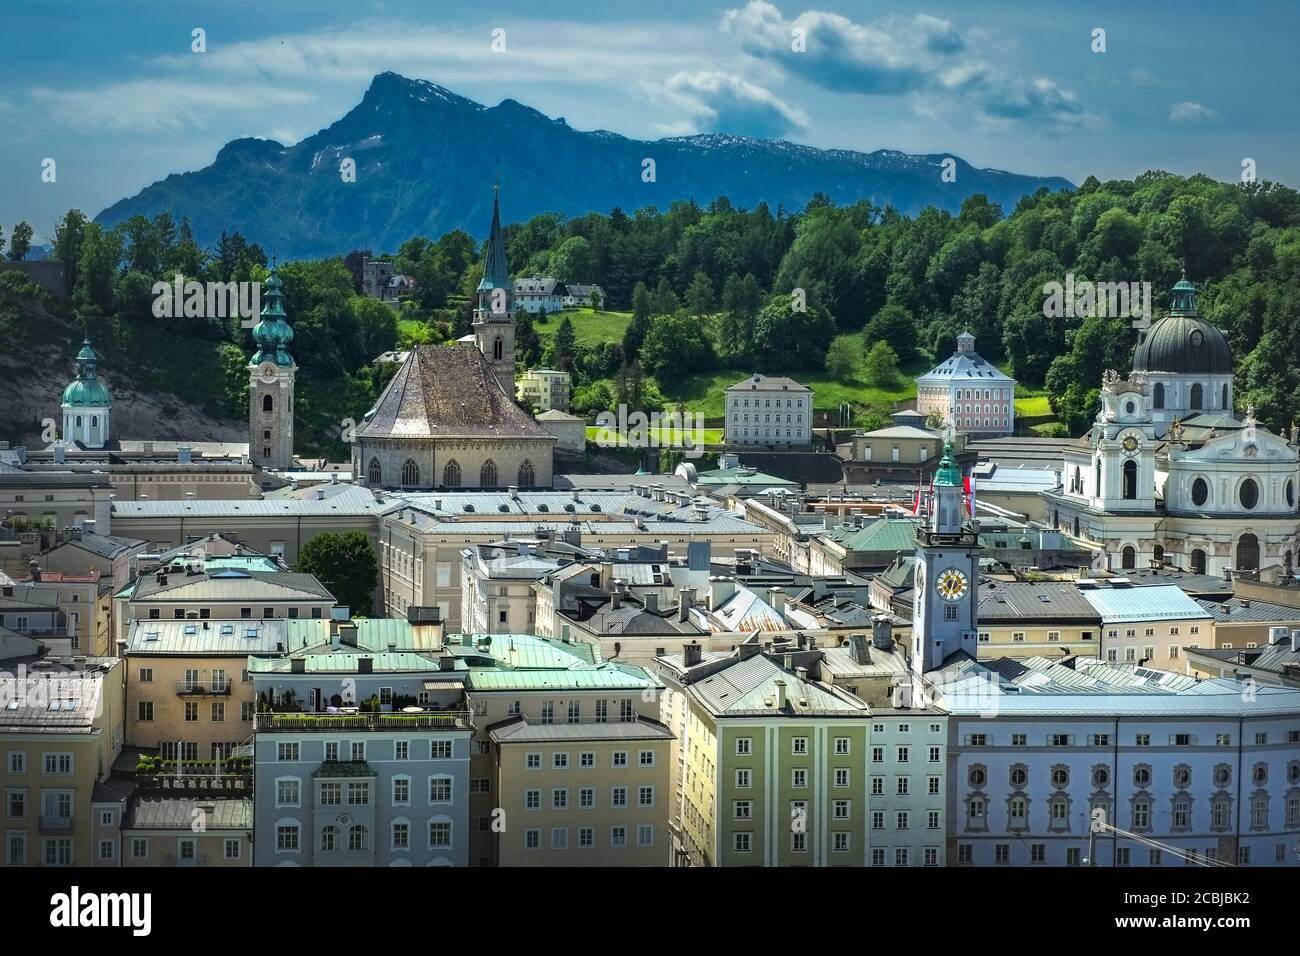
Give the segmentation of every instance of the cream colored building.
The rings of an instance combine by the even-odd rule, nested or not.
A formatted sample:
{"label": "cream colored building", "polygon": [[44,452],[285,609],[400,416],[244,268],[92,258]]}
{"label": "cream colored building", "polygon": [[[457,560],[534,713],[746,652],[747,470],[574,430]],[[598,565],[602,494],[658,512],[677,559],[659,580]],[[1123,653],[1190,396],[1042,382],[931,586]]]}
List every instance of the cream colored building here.
{"label": "cream colored building", "polygon": [[725,441],[730,446],[766,446],[770,445],[803,446],[811,444],[814,394],[811,389],[789,378],[756,374],[727,388],[725,394]]}
{"label": "cream colored building", "polygon": [[249,657],[282,657],[288,646],[287,619],[191,619],[165,621],[135,620],[120,652],[126,664],[127,745],[159,753],[171,759],[212,760],[229,756],[234,749],[253,736],[255,713],[253,686],[248,667]]}
{"label": "cream colored building", "polygon": [[97,784],[106,780],[124,742],[123,662],[108,658],[44,659],[36,662],[9,661],[5,681],[13,704],[0,711],[0,793],[3,797],[0,825],[3,835],[3,863],[7,866],[91,866],[96,854],[92,805]]}
{"label": "cream colored building", "polygon": [[563,410],[553,409],[539,413],[535,419],[538,424],[557,439],[556,450],[576,452],[584,452],[586,445],[586,422],[583,418],[570,414]]}
{"label": "cream colored building", "polygon": [[1071,582],[986,581],[980,584],[978,594],[978,657],[982,659],[1044,657],[1075,655],[1095,658],[1101,656],[1102,641],[1102,617],[1075,584]]}
{"label": "cream colored building", "polygon": [[474,717],[475,732],[470,761],[470,865],[609,866],[668,865],[670,849],[668,822],[673,735],[658,721],[662,683],[642,668],[602,661],[598,646],[521,635],[454,636],[449,646],[468,667],[465,689]]}
{"label": "cream colored building", "polygon": [[183,867],[235,868],[252,866],[253,802],[251,796],[173,794],[162,791],[139,793],[128,805],[121,831],[120,856],[124,867]]}
{"label": "cream colored building", "polygon": [[1102,621],[1102,659],[1112,663],[1141,664],[1164,670],[1184,672],[1183,648],[1208,646],[1213,639],[1214,619],[1212,614],[1175,585],[1129,586],[1120,579],[1112,579],[1108,587],[1081,581],[1081,592],[1099,613]]}
{"label": "cream colored building", "polygon": [[555,410],[566,413],[569,409],[571,390],[571,376],[566,372],[550,369],[538,369],[527,370],[516,382],[516,396],[523,402],[534,407],[540,412]]}

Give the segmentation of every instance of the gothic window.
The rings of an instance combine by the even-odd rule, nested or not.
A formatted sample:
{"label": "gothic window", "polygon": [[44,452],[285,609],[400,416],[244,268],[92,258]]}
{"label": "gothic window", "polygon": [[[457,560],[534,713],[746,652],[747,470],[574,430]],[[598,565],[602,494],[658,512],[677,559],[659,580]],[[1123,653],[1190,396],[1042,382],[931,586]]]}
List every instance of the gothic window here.
{"label": "gothic window", "polygon": [[1191,570],[1197,574],[1206,574],[1206,555],[1203,549],[1194,549],[1191,554]]}
{"label": "gothic window", "polygon": [[1199,507],[1204,505],[1208,499],[1208,493],[1209,489],[1208,484],[1204,478],[1198,477],[1194,481],[1192,487],[1192,500],[1193,504]]}
{"label": "gothic window", "polygon": [[490,488],[498,486],[497,468],[493,460],[490,459],[482,465],[480,472],[480,487]]}
{"label": "gothic window", "polygon": [[1162,410],[1165,406],[1165,391],[1163,383],[1156,383],[1153,390],[1153,408]]}
{"label": "gothic window", "polygon": [[269,394],[263,395],[262,406],[262,410],[265,412],[273,412],[273,397]]}
{"label": "gothic window", "polygon": [[530,460],[525,460],[520,466],[518,474],[518,486],[525,489],[533,487],[535,480],[534,468]]}
{"label": "gothic window", "polygon": [[1136,566],[1136,554],[1135,549],[1131,546],[1125,546],[1122,551],[1121,567],[1125,570],[1133,570]]}
{"label": "gothic window", "polygon": [[1135,500],[1137,497],[1137,463],[1132,460],[1124,461],[1123,470],[1123,498],[1126,500]]}
{"label": "gothic window", "polygon": [[499,336],[495,338],[493,346],[493,357],[495,361],[501,361],[503,358],[503,339]]}
{"label": "gothic window", "polygon": [[1239,570],[1255,570],[1259,568],[1260,560],[1260,551],[1258,539],[1254,534],[1246,533],[1239,539],[1237,549],[1237,560],[1236,565]]}
{"label": "gothic window", "polygon": [[457,488],[462,486],[460,465],[454,460],[451,460],[445,465],[443,475],[443,485],[448,488]]}
{"label": "gothic window", "polygon": [[408,458],[402,466],[401,481],[403,487],[419,486],[419,469],[417,465],[413,460]]}
{"label": "gothic window", "polygon": [[1194,383],[1191,389],[1190,408],[1196,410],[1202,409],[1203,405],[1203,390],[1200,383]]}
{"label": "gothic window", "polygon": [[368,468],[368,481],[371,486],[379,486],[382,482],[382,472],[380,462],[376,457],[371,458]]}

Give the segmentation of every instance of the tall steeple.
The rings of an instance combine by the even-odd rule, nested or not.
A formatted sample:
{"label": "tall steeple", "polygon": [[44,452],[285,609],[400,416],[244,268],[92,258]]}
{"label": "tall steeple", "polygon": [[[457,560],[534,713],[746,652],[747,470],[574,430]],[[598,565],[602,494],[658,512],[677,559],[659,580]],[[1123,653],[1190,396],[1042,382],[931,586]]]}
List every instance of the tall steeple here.
{"label": "tall steeple", "polygon": [[512,283],[508,272],[503,231],[501,226],[499,204],[499,185],[494,190],[493,216],[485,255],[483,276],[478,286],[472,326],[475,344],[486,358],[505,394],[513,400],[515,393],[514,344],[515,332],[512,303]]}
{"label": "tall steeple", "polygon": [[263,468],[283,471],[294,466],[293,448],[296,363],[287,349],[295,336],[283,307],[283,284],[274,265],[263,287],[260,319],[251,332],[257,348],[248,366],[250,376],[249,399],[249,460]]}

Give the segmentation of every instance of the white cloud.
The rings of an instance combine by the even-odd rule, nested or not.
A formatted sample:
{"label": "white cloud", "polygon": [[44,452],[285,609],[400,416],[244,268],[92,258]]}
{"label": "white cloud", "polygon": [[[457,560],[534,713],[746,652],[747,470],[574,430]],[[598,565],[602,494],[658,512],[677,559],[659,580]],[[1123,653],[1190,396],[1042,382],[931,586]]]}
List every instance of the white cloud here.
{"label": "white cloud", "polygon": [[722,132],[759,138],[779,138],[793,131],[805,129],[808,124],[806,114],[789,105],[769,90],[738,77],[722,73],[705,71],[692,73],[683,71],[673,75],[662,87],[663,94],[687,119],[668,129],[675,133],[706,131]]}
{"label": "white cloud", "polygon": [[[951,21],[924,14],[908,16],[890,15],[869,23],[858,23],[838,14],[809,9],[789,20],[767,0],[752,0],[744,7],[727,11],[721,23],[722,32],[735,38],[744,54],[779,65],[788,73],[831,91],[890,97],[908,96],[917,115],[928,117],[972,111],[979,122],[994,127],[1020,123],[1054,129],[1076,128],[1096,124],[1075,94],[1047,77],[1024,78],[1007,62],[1005,41],[981,29],[959,30]],[[796,31],[802,31],[804,52],[794,51]]]}
{"label": "white cloud", "polygon": [[75,89],[34,88],[30,92],[31,99],[66,125],[75,128],[116,130],[149,134],[193,128],[206,129],[233,116],[247,113],[253,104],[259,109],[291,108],[309,102],[312,98],[309,93],[268,84],[215,84],[199,80],[150,79],[121,82],[93,88]]}
{"label": "white cloud", "polygon": [[1174,123],[1187,125],[1213,122],[1218,119],[1218,114],[1213,110],[1199,103],[1191,101],[1183,101],[1171,105],[1169,111],[1169,120]]}

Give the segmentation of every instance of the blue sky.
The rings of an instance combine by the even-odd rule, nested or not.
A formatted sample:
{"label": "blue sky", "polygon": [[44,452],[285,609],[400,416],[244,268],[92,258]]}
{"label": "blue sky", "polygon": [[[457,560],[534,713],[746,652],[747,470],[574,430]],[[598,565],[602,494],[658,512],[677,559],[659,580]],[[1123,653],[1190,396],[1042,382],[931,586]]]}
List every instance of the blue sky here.
{"label": "blue sky", "polygon": [[[512,97],[582,129],[606,128],[638,139],[710,131],[784,138],[814,146],[954,153],[978,165],[1079,179],[1133,176],[1151,167],[1237,180],[1245,157],[1256,161],[1259,177],[1300,186],[1300,142],[1295,101],[1300,4],[1279,0],[1237,8],[1209,2],[873,2],[846,0],[758,2],[530,0],[350,0],[153,0],[0,0],[0,227],[26,218],[44,238],[61,212],[75,205],[90,214],[166,175],[207,165],[224,142],[250,134],[292,143],[329,124],[355,105],[375,73],[386,70],[433,81],[486,104]],[[207,53],[191,53],[191,30],[206,30]],[[41,161],[57,161],[57,182],[41,182]],[[493,53],[490,34],[504,28],[506,51]],[[1105,52],[1092,51],[1096,28],[1105,30]],[[791,50],[797,30],[805,37],[803,53]]]}

